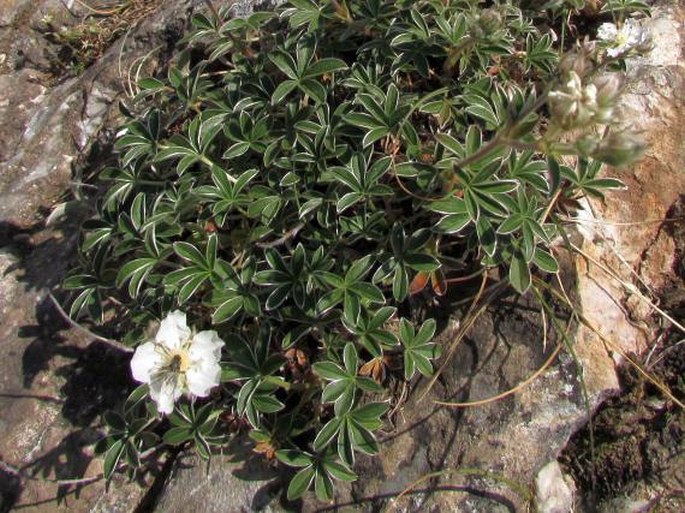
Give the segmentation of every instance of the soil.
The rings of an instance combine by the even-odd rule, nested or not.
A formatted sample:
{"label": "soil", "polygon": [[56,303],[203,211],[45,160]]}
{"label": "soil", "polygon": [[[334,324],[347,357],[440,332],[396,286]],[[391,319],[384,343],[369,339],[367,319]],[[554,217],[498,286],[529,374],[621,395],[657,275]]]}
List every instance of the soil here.
{"label": "soil", "polygon": [[[625,498],[630,497],[638,511],[652,511],[675,512],[685,511],[685,411],[669,401],[655,385],[641,375],[633,365],[625,364],[620,371],[622,394],[608,400],[601,406],[587,425],[572,437],[560,459],[575,479],[584,511],[619,511],[618,507],[629,508]],[[667,386],[678,400],[685,402],[685,340],[681,331],[667,322],[652,348],[647,353],[635,358],[649,375]],[[685,321],[685,224],[682,220],[685,209],[685,196],[681,196],[666,218],[677,219],[676,223],[664,223],[663,229],[675,242],[677,259],[671,275],[671,281],[660,293],[661,306],[682,325]]]}

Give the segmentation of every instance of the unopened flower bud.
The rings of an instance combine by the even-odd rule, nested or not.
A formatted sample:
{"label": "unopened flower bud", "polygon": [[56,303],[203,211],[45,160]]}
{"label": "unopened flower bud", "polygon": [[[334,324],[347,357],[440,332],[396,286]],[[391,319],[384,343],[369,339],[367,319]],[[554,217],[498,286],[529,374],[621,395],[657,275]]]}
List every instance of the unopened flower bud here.
{"label": "unopened flower bud", "polygon": [[575,141],[574,146],[579,155],[586,156],[590,155],[598,149],[599,143],[596,135],[592,135],[588,134],[580,138]]}
{"label": "unopened flower bud", "polygon": [[586,41],[581,44],[576,46],[573,50],[563,54],[560,60],[559,67],[563,73],[567,74],[571,72],[575,73],[581,78],[594,68],[594,64],[593,60],[596,49],[596,45],[594,41]]}
{"label": "unopened flower bud", "polygon": [[568,73],[568,80],[565,85],[560,88],[549,93],[549,106],[554,122],[565,129],[577,128],[588,125],[593,122],[598,110],[597,101],[597,90],[594,84],[583,86],[581,79],[576,72],[572,71]]}
{"label": "unopened flower bud", "polygon": [[589,57],[593,56],[596,52],[597,48],[597,41],[589,40],[586,35],[586,39],[582,43],[580,47],[583,54]]}
{"label": "unopened flower bud", "polygon": [[611,119],[614,107],[624,83],[624,75],[621,73],[609,73],[596,77],[593,81],[593,85],[595,86],[597,93],[596,99],[597,103],[597,111],[595,117],[595,121],[599,123],[608,123]]}
{"label": "unopened flower bud", "polygon": [[597,90],[597,99],[598,103],[602,104],[615,102],[625,82],[625,75],[622,73],[608,73],[598,76],[592,81]]}
{"label": "unopened flower bud", "polygon": [[589,68],[587,59],[583,55],[576,51],[572,51],[564,54],[561,58],[559,64],[559,68],[566,74],[573,72],[582,77],[585,75]]}
{"label": "unopened flower bud", "polygon": [[645,144],[640,135],[634,131],[628,130],[619,132],[612,132],[608,136],[601,140],[595,149],[591,151],[591,156],[596,159],[614,166],[623,166],[631,163],[637,160],[642,154],[645,148]]}
{"label": "unopened flower bud", "polygon": [[502,27],[502,16],[496,9],[492,8],[487,8],[489,9],[484,9],[478,18],[478,25],[485,35],[491,34],[498,30]]}

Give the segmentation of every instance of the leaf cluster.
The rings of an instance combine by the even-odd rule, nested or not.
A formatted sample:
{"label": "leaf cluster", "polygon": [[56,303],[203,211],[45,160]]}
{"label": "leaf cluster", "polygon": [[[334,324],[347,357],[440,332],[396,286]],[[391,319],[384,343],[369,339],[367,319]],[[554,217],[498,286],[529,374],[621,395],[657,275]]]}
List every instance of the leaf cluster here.
{"label": "leaf cluster", "polygon": [[[292,500],[313,486],[320,499],[333,496],[332,479],[352,481],[355,455],[379,452],[375,435],[389,406],[383,399],[382,378],[362,374],[364,366],[398,359],[403,363],[392,379],[410,380],[418,374],[430,375],[441,349],[433,342],[436,321],[417,322],[410,296],[423,294],[415,283],[479,269],[498,269],[519,293],[529,288],[532,273],[559,270],[550,244],[562,229],[555,221],[555,198],[597,193],[618,183],[596,178],[597,165],[584,160],[575,168],[563,165],[537,142],[544,131],[545,85],[557,81],[558,50],[537,13],[507,2],[485,7],[477,0],[372,0],[328,1],[292,0],[274,12],[257,12],[244,19],[231,18],[227,7],[215,14],[196,14],[179,56],[163,76],[140,80],[140,90],[116,144],[121,163],[99,175],[107,190],[98,200],[97,215],[84,225],[80,266],[64,285],[74,291],[71,317],[109,318],[131,346],[144,340],[144,328],[175,307],[186,310],[196,326],[211,326],[226,340],[221,390],[202,406],[182,403],[160,429],[165,445],[193,444],[204,458],[224,442],[219,414],[243,418],[256,439],[285,464],[298,468],[287,492]],[[140,412],[142,422],[115,420],[105,466],[110,476],[125,452],[135,454],[139,428],[156,418],[154,411]]]}

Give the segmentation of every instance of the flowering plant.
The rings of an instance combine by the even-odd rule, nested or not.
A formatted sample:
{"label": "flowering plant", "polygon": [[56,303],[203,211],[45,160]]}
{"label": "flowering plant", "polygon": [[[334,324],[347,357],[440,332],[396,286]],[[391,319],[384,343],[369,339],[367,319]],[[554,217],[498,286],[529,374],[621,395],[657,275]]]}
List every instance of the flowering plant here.
{"label": "flowering plant", "polygon": [[[130,469],[140,465],[139,456],[151,447],[193,447],[206,459],[235,432],[246,431],[269,461],[298,469],[287,488],[287,499],[298,498],[313,486],[319,499],[333,496],[333,480],[354,481],[356,455],[379,452],[375,434],[404,398],[385,394],[388,388],[412,388],[421,376],[430,376],[441,353],[434,304],[457,311],[474,277],[499,280],[488,289],[493,297],[510,287],[522,294],[533,286],[533,275],[559,272],[554,243],[567,235],[564,217],[577,198],[623,185],[617,180],[600,177],[601,160],[621,165],[637,157],[642,145],[610,131],[598,141],[592,126],[613,123],[622,81],[594,42],[579,43],[567,53],[549,27],[582,15],[573,2],[558,2],[546,13],[511,2],[421,0],[289,1],[274,12],[256,12],[244,19],[231,19],[229,5],[194,16],[182,50],[163,75],[139,81],[139,94],[124,111],[129,118],[116,143],[121,162],[98,175],[109,186],[97,200],[97,214],[85,226],[81,248],[82,266],[65,283],[74,292],[71,317],[90,316],[137,350],[131,363],[134,378],[146,384],[133,392],[120,414],[107,416],[110,433],[101,445],[108,479],[124,459]],[[193,334],[179,308],[192,313],[195,325],[214,328]],[[162,318],[155,340],[147,340],[144,327]]]}

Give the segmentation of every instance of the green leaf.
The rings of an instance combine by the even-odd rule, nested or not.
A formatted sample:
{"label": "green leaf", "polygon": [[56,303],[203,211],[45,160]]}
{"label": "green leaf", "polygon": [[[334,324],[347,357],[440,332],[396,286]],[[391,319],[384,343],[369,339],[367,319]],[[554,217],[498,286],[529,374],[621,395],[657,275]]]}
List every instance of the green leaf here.
{"label": "green leaf", "polygon": [[186,427],[172,427],[165,432],[163,436],[163,442],[168,445],[179,445],[193,438],[193,429]]}
{"label": "green leaf", "polygon": [[285,406],[282,402],[273,397],[266,395],[255,395],[252,399],[252,403],[260,412],[267,413],[274,413],[282,410]]}
{"label": "green leaf", "polygon": [[242,309],[245,300],[240,296],[235,296],[228,299],[218,306],[212,317],[212,324],[219,324],[228,321]]}
{"label": "green leaf", "polygon": [[203,284],[207,279],[207,275],[198,273],[194,275],[182,285],[178,293],[178,298],[179,305],[185,304],[198,290]]}
{"label": "green leaf", "polygon": [[176,242],[173,244],[174,252],[182,258],[191,262],[197,266],[201,268],[207,268],[205,257],[195,246],[189,243],[185,242]]}
{"label": "green leaf", "polygon": [[349,208],[356,203],[363,199],[363,195],[359,193],[355,192],[349,192],[339,199],[336,205],[336,209],[339,214],[343,212]]}
{"label": "green leaf", "polygon": [[323,103],[326,101],[327,93],[327,89],[319,82],[313,79],[303,79],[299,84],[299,88],[318,103]]}
{"label": "green leaf", "polygon": [[278,308],[283,304],[290,294],[291,288],[290,284],[278,286],[271,292],[267,299],[265,303],[265,310],[274,310]]}
{"label": "green leaf", "polygon": [[523,294],[529,287],[531,283],[531,273],[527,262],[523,256],[517,252],[512,259],[509,271],[509,281],[514,288],[518,293]]}
{"label": "green leaf", "polygon": [[365,282],[357,282],[349,285],[349,291],[353,292],[358,295],[362,299],[372,303],[380,304],[385,303],[385,299],[381,290],[375,285]]}
{"label": "green leaf", "polygon": [[338,433],[341,426],[342,418],[334,417],[321,428],[314,440],[313,445],[315,451],[319,452],[329,445]]}
{"label": "green leaf", "polygon": [[473,116],[486,122],[489,129],[495,129],[499,126],[500,121],[490,102],[482,96],[473,94],[464,95],[463,100],[467,104],[466,111]]}
{"label": "green leaf", "polygon": [[267,223],[274,219],[278,212],[281,206],[281,197],[277,195],[273,195],[260,198],[252,202],[248,207],[248,216],[255,218],[262,217]]}
{"label": "green leaf", "polygon": [[298,450],[277,450],[276,455],[277,459],[287,465],[297,467],[305,467],[312,464],[312,459],[309,455]]}
{"label": "green leaf", "polygon": [[461,231],[472,222],[471,214],[466,213],[460,214],[448,215],[440,219],[436,225],[437,230],[444,233],[457,233]]}
{"label": "green leaf", "polygon": [[449,134],[439,133],[435,136],[437,141],[451,153],[460,158],[464,156],[465,153],[463,145]]}
{"label": "green leaf", "polygon": [[315,493],[318,500],[325,501],[330,501],[333,497],[333,487],[332,482],[330,478],[325,472],[317,471],[315,477]]}
{"label": "green leaf", "polygon": [[545,272],[551,273],[555,273],[559,272],[559,265],[555,257],[550,253],[536,246],[533,261],[535,265]]}
{"label": "green leaf", "polygon": [[137,297],[143,282],[157,262],[157,259],[153,258],[139,258],[128,262],[121,267],[116,279],[117,286],[121,286],[125,281],[130,280],[128,289],[129,295],[133,298]]}
{"label": "green leaf", "polygon": [[346,275],[345,280],[348,284],[360,280],[367,274],[371,267],[373,262],[373,255],[368,255],[364,257],[356,260],[350,267]]}
{"label": "green leaf", "polygon": [[314,372],[324,379],[331,380],[339,380],[347,378],[347,374],[341,367],[334,363],[329,361],[324,361],[322,362],[317,362],[312,365]]}
{"label": "green leaf", "polygon": [[351,415],[356,421],[362,424],[366,428],[374,430],[379,428],[381,424],[380,418],[388,411],[389,407],[388,403],[381,403],[377,402],[367,404],[355,409]]}
{"label": "green leaf", "polygon": [[107,450],[104,460],[103,469],[104,478],[109,481],[112,477],[117,468],[126,447],[126,439],[120,439],[115,441],[113,445]]}
{"label": "green leaf", "polygon": [[296,63],[291,55],[285,52],[279,51],[269,52],[267,56],[271,62],[275,64],[281,72],[282,72],[290,79],[295,80],[299,79],[296,69],[297,69]]}
{"label": "green leaf", "polygon": [[411,253],[404,255],[404,260],[409,267],[416,271],[423,272],[429,272],[437,270],[441,265],[437,259],[431,255],[419,253]]}
{"label": "green leaf", "polygon": [[302,496],[310,487],[315,475],[314,467],[310,465],[311,466],[306,467],[297,473],[292,479],[288,487],[287,494],[288,500],[293,500]]}
{"label": "green leaf", "polygon": [[153,91],[158,91],[164,89],[165,83],[159,80],[152,78],[144,78],[138,81],[138,86],[142,89]]}
{"label": "green leaf", "polygon": [[250,142],[237,142],[231,146],[226,150],[222,156],[223,159],[230,159],[238,157],[244,155],[250,148]]}
{"label": "green leaf", "polygon": [[281,103],[288,94],[295,90],[297,86],[297,82],[293,80],[286,80],[279,84],[272,94],[271,101],[272,105],[277,105]]}
{"label": "green leaf", "polygon": [[380,128],[375,128],[366,133],[363,139],[362,144],[365,148],[371,145],[382,138],[390,134],[390,132],[387,128],[383,127],[378,127]]}
{"label": "green leaf", "polygon": [[356,349],[353,343],[350,342],[346,344],[343,353],[343,360],[345,368],[350,375],[356,375],[358,363],[358,357]]}
{"label": "green leaf", "polygon": [[334,58],[324,58],[311,65],[306,69],[305,74],[306,77],[316,77],[324,74],[328,74],[347,69],[348,67],[346,63],[340,59]]}
{"label": "green leaf", "polygon": [[333,461],[324,461],[323,465],[325,470],[333,477],[336,479],[347,482],[352,482],[357,479],[357,475],[352,471],[348,468],[340,463]]}

